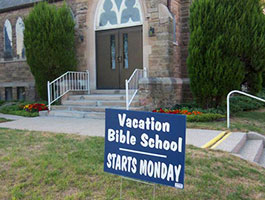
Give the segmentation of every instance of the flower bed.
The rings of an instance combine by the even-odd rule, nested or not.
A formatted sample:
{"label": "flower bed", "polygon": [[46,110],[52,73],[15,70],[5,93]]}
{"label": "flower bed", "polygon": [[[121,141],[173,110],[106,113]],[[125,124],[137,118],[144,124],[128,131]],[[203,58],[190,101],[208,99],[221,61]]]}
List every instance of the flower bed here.
{"label": "flower bed", "polygon": [[161,109],[153,110],[153,112],[160,113],[171,114],[175,114],[186,115],[187,117],[187,121],[190,122],[205,122],[219,120],[225,118],[225,116],[221,114],[213,113],[203,113],[203,112],[186,109],[177,109],[173,110],[169,109],[165,109],[159,108]]}
{"label": "flower bed", "polygon": [[35,103],[33,104],[28,104],[24,106],[23,107],[24,110],[32,113],[34,112],[38,112],[46,110],[48,110],[47,106],[44,104]]}
{"label": "flower bed", "polygon": [[27,117],[35,117],[39,116],[39,111],[46,110],[48,109],[46,105],[41,102],[39,103],[31,103],[31,104],[23,102],[8,102],[8,103],[3,105],[0,109],[0,113],[7,114],[22,116]]}
{"label": "flower bed", "polygon": [[177,109],[173,110],[169,109],[163,109],[161,108],[157,110],[153,110],[153,112],[164,113],[171,114],[175,114],[190,115],[200,115],[204,113],[197,111],[190,111],[186,109]]}

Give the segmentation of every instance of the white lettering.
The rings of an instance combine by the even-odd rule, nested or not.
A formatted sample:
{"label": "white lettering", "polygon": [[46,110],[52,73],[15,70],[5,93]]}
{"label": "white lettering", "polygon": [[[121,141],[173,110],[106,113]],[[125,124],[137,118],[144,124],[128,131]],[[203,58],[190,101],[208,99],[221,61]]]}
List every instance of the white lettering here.
{"label": "white lettering", "polygon": [[140,172],[139,172],[141,176],[142,174],[146,176],[147,174],[147,161],[145,160],[140,160]]}
{"label": "white lettering", "polygon": [[119,123],[121,127],[124,127],[126,116],[126,114],[123,114],[122,118],[121,115],[122,114],[118,114]]}
{"label": "white lettering", "polygon": [[177,182],[179,182],[179,177],[181,170],[181,165],[178,165],[178,168],[177,166],[173,167],[175,168],[175,177],[176,175],[175,180]]}
{"label": "white lettering", "polygon": [[137,119],[133,119],[133,128],[138,128],[138,120]]}
{"label": "white lettering", "polygon": [[115,140],[115,131],[112,129],[108,129],[108,141],[112,142],[113,141]]}

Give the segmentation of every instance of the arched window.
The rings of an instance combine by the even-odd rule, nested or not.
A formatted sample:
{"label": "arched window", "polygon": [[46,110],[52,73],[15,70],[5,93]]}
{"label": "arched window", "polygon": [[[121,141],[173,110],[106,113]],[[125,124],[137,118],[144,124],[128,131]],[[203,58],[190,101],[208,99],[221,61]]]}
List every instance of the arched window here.
{"label": "arched window", "polygon": [[24,23],[21,17],[20,16],[17,20],[16,25],[16,38],[17,50],[17,54],[18,58],[25,58],[25,54],[24,39],[24,30],[25,28]]}
{"label": "arched window", "polygon": [[116,28],[134,26],[143,24],[142,23],[142,18],[141,7],[139,1],[140,0],[102,0],[101,4],[99,6],[97,14],[96,28],[97,30],[110,29]]}
{"label": "arched window", "polygon": [[12,27],[10,21],[8,19],[5,21],[4,28],[4,57],[7,58],[12,58],[13,53],[12,52]]}

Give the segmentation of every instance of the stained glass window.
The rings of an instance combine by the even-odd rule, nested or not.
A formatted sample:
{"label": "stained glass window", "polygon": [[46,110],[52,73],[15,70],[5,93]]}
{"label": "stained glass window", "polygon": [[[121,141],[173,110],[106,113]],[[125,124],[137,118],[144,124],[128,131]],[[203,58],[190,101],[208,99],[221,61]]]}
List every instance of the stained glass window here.
{"label": "stained glass window", "polygon": [[25,54],[24,39],[24,29],[25,29],[24,25],[23,20],[19,17],[16,23],[16,38],[17,50],[17,54],[18,58],[25,58]]}
{"label": "stained glass window", "polygon": [[104,0],[99,7],[98,16],[96,27],[96,29],[100,30],[107,29],[123,27],[139,25],[143,24],[142,23],[142,17],[139,0]]}
{"label": "stained glass window", "polygon": [[124,64],[124,68],[127,69],[129,68],[128,57],[128,34],[126,33],[124,34],[123,35],[123,50]]}
{"label": "stained glass window", "polygon": [[12,28],[11,24],[9,20],[6,20],[4,26],[4,53],[5,58],[11,58],[12,56]]}
{"label": "stained glass window", "polygon": [[115,39],[115,35],[111,35],[110,39],[111,45],[110,44],[111,50],[111,65],[112,69],[115,69],[116,67],[116,61],[115,63],[116,59],[116,50]]}

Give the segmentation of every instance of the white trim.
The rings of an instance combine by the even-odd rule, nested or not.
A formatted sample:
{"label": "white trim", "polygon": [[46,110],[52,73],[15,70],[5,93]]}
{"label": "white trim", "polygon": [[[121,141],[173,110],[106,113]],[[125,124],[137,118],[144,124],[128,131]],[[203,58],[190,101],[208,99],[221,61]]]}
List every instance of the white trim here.
{"label": "white trim", "polygon": [[167,158],[167,156],[165,155],[152,153],[140,151],[128,149],[123,148],[119,148],[120,151],[122,151],[134,153],[139,154],[152,156],[156,157]]}
{"label": "white trim", "polygon": [[124,28],[137,26],[141,26],[143,24],[139,22],[136,22],[136,23],[121,25],[114,25],[107,27],[97,27],[99,28],[95,29],[96,33],[97,31],[108,30],[113,29]]}

